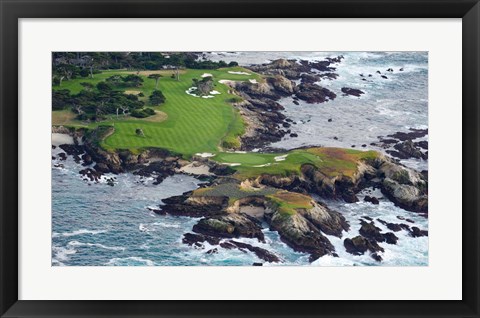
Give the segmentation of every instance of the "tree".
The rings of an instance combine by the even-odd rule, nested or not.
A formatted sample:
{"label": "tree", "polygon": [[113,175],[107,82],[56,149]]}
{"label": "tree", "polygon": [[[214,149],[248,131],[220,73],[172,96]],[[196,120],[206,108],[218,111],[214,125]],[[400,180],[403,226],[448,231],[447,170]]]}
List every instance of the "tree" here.
{"label": "tree", "polygon": [[128,87],[129,86],[138,87],[142,85],[143,81],[143,79],[139,76],[131,74],[125,77],[122,77],[122,79]]}
{"label": "tree", "polygon": [[105,82],[99,82],[96,86],[99,91],[111,91],[112,89],[112,87],[108,84]]}
{"label": "tree", "polygon": [[74,66],[67,64],[62,64],[56,68],[56,74],[59,80],[59,86],[61,86],[63,80],[65,79],[70,80],[74,74],[75,68]]}
{"label": "tree", "polygon": [[197,89],[197,93],[202,96],[209,95],[210,91],[213,89],[214,83],[213,79],[211,76],[207,76],[201,79],[193,79],[193,85],[198,88]]}
{"label": "tree", "polygon": [[135,131],[136,135],[139,136],[145,137],[145,136],[142,129],[141,128],[137,128]]}
{"label": "tree", "polygon": [[159,78],[163,76],[159,74],[151,74],[147,77],[151,79],[155,79],[155,90],[157,90],[159,79]]}
{"label": "tree", "polygon": [[166,99],[162,92],[160,90],[156,90],[150,95],[149,100],[152,105],[159,105],[164,103]]}
{"label": "tree", "polygon": [[70,91],[65,89],[61,89],[63,90],[53,90],[52,93],[52,109],[55,110],[61,110],[65,108],[68,105],[72,103],[72,96],[70,95]]}

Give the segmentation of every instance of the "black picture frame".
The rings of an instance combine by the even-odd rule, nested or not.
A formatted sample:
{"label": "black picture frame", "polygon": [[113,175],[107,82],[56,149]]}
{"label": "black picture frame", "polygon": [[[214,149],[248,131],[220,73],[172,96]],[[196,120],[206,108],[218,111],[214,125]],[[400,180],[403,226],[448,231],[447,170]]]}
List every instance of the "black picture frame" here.
{"label": "black picture frame", "polygon": [[[28,0],[24,1],[0,0],[1,20],[1,32],[0,139],[1,159],[0,164],[1,240],[0,263],[0,317],[212,317],[374,317],[479,317],[479,220],[478,215],[479,149],[479,57],[480,6],[477,0],[311,0],[296,1],[292,0],[196,0],[126,0],[122,1],[90,0]],[[461,18],[462,22],[463,122],[462,140],[463,152],[462,188],[463,246],[463,299],[459,301],[248,301],[34,301],[18,300],[18,136],[18,18],[170,18]]]}

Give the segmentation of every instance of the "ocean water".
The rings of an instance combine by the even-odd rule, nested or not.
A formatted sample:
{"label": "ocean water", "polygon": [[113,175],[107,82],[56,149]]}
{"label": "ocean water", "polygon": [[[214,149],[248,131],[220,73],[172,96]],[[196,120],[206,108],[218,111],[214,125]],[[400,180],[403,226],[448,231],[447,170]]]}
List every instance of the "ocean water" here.
{"label": "ocean water", "polygon": [[[213,246],[206,245],[204,249],[197,249],[181,243],[183,234],[189,232],[198,219],[186,217],[161,216],[149,211],[147,207],[158,207],[162,199],[197,188],[200,182],[191,176],[177,175],[167,178],[161,185],[153,185],[151,180],[128,174],[115,175],[115,187],[108,186],[105,182],[95,183],[84,181],[78,171],[85,168],[68,157],[66,161],[52,160],[52,266],[206,266],[251,265],[255,262],[262,262],[252,252],[245,253],[238,250],[226,250],[217,246],[218,254],[206,254]],[[426,53],[402,52],[381,53],[373,52],[326,52],[322,53],[304,52],[250,52],[208,54],[210,59],[237,60],[244,65],[266,62],[278,58],[297,58],[315,60],[330,56],[344,55],[345,59],[337,66],[338,80],[320,82],[339,95],[334,101],[317,105],[304,104],[294,105],[290,99],[282,100],[286,115],[298,123],[290,128],[298,134],[298,138],[287,138],[271,146],[290,148],[308,145],[316,145],[350,147],[377,141],[377,137],[412,128],[426,128],[428,124],[428,57]],[[351,225],[350,232],[343,232],[343,238],[328,237],[334,246],[339,257],[324,256],[310,265],[307,254],[295,252],[280,240],[277,233],[269,230],[265,223],[266,244],[253,239],[238,239],[244,242],[267,249],[282,258],[282,263],[265,265],[359,266],[363,265],[382,266],[428,266],[428,237],[412,238],[404,231],[394,233],[399,237],[398,245],[380,244],[385,250],[382,263],[375,262],[369,255],[355,256],[345,252],[342,239],[358,235],[360,217],[367,216],[395,223],[402,223],[428,230],[428,219],[396,207],[377,191],[373,194],[380,198],[380,205],[374,205],[362,201],[350,204],[339,201],[327,201],[328,206],[342,213]],[[340,87],[358,88],[366,92],[360,98],[341,96]],[[402,162],[418,169],[427,169],[427,162],[422,160],[410,160]],[[360,73],[373,75],[370,82],[361,81]],[[377,69],[388,76],[387,81],[374,74]],[[412,219],[415,224],[400,220],[396,216]],[[390,67],[396,71],[391,74],[384,71]],[[62,149],[51,150],[55,157]],[[381,223],[375,222],[384,231],[388,231]],[[403,67],[404,72],[397,71]]]}

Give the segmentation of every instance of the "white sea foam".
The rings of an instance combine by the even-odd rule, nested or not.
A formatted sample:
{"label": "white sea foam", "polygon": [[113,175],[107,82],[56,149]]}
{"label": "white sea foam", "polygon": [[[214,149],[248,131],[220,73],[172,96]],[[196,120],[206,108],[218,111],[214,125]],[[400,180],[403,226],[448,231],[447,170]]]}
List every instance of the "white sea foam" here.
{"label": "white sea foam", "polygon": [[106,263],[105,264],[105,265],[110,266],[123,266],[131,264],[132,261],[140,263],[141,265],[148,266],[155,266],[156,264],[151,260],[140,257],[128,257],[124,258],[113,258]]}
{"label": "white sea foam", "polygon": [[180,225],[175,223],[161,222],[156,222],[152,224],[157,225],[161,227],[168,228],[180,228]]}
{"label": "white sea foam", "polygon": [[52,262],[55,261],[61,263],[64,261],[70,260],[69,259],[69,255],[72,255],[76,253],[76,251],[75,249],[70,247],[68,248],[63,247],[59,246],[52,246],[52,250],[53,254],[54,254],[52,258]]}
{"label": "white sea foam", "polygon": [[76,241],[70,241],[68,244],[68,246],[87,247],[95,247],[104,249],[109,250],[122,251],[126,249],[124,247],[108,246],[98,243],[87,243]]}
{"label": "white sea foam", "polygon": [[70,237],[74,236],[83,235],[89,234],[94,235],[107,232],[106,230],[92,230],[84,229],[80,229],[75,231],[69,232],[58,233],[54,232],[52,235],[52,237]]}

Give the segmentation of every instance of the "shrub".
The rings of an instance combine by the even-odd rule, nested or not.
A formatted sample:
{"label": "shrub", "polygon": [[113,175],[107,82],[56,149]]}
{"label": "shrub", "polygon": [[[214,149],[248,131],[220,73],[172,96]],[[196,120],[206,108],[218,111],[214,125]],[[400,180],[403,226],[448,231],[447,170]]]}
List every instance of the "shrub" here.
{"label": "shrub", "polygon": [[229,137],[225,138],[222,144],[223,147],[226,148],[231,149],[235,149],[239,148],[241,144],[240,143],[239,139],[235,137]]}
{"label": "shrub", "polygon": [[136,109],[132,111],[130,115],[137,118],[145,118],[151,116],[155,114],[155,112],[153,109],[149,108],[144,108],[142,109]]}
{"label": "shrub", "polygon": [[149,100],[152,105],[159,105],[164,103],[166,99],[162,92],[160,90],[156,90],[150,95]]}

